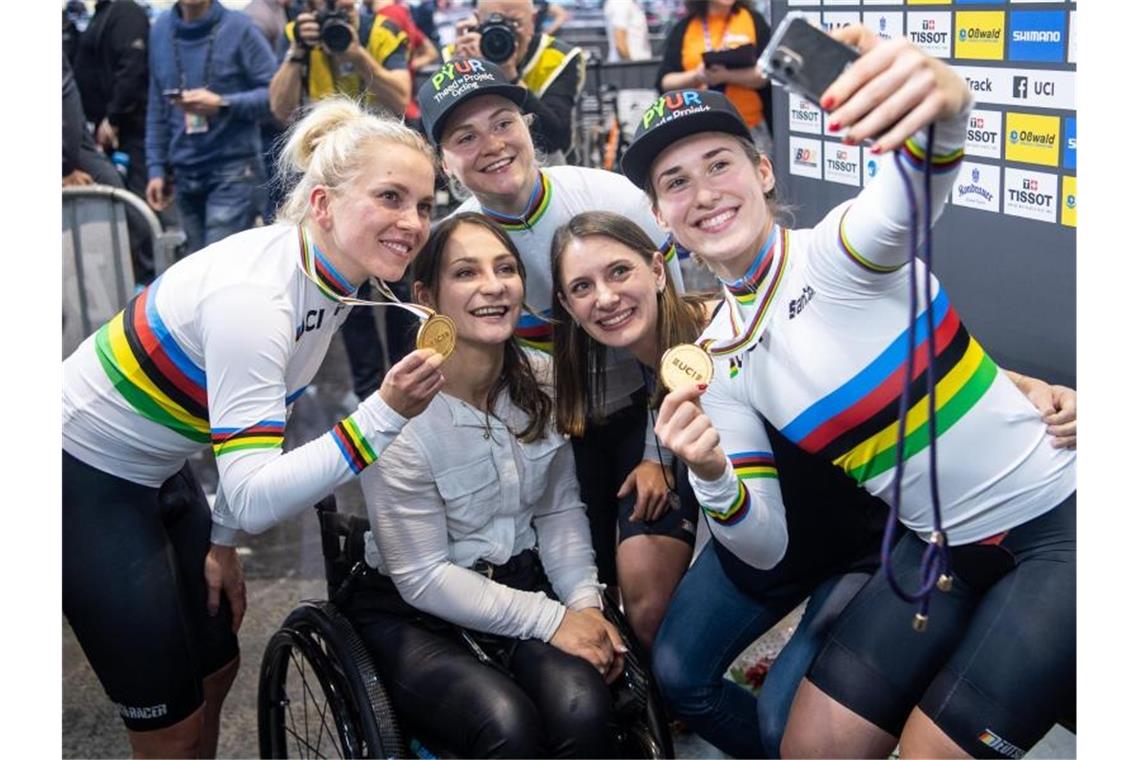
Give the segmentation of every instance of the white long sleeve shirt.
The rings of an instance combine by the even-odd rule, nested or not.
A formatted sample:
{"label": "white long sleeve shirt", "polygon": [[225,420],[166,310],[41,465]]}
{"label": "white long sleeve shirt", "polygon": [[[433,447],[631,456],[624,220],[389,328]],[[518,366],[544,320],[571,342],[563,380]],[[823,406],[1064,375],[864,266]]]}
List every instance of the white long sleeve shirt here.
{"label": "white long sleeve shirt", "polygon": [[[895,450],[909,316],[909,210],[903,182],[921,187],[921,160],[929,149],[922,134],[914,136],[902,150],[902,171],[889,156],[881,174],[854,199],[837,207],[813,229],[775,229],[743,281],[725,285],[726,300],[701,338],[714,356],[717,371],[701,403],[718,431],[731,464],[717,481],[690,480],[719,541],[752,566],[769,569],[782,558],[787,542],[785,513],[763,417],[800,448],[832,462],[869,492],[890,502],[895,474]],[[938,475],[943,527],[952,546],[981,540],[1023,523],[1053,508],[1075,490],[1075,453],[1052,448],[1038,412],[971,336],[935,279],[933,293]],[[927,540],[934,527],[931,499],[926,385],[921,378],[910,385],[900,520]],[[961,158],[968,107],[960,117],[937,124],[933,149],[933,212],[941,212]],[[916,325],[916,371],[926,366],[928,332],[922,307]],[[926,270],[919,262],[917,272],[921,283]],[[768,309],[766,326],[757,318]]]}
{"label": "white long sleeve shirt", "polygon": [[[522,430],[526,417],[504,394],[498,399],[491,417],[442,392],[412,420],[361,478],[372,528],[365,545],[368,564],[391,577],[403,599],[416,608],[467,628],[517,638],[551,639],[568,608],[600,607],[602,587],[598,582],[585,507],[580,500],[571,445],[551,428],[544,438],[522,444],[509,430]],[[559,602],[542,593],[514,590],[470,569],[479,560],[499,565],[522,551],[536,547]],[[550,358],[536,353],[535,362],[548,363]]]}
{"label": "white long sleeve shirt", "polygon": [[370,464],[407,421],[374,394],[326,434],[285,454],[282,447],[287,410],[313,378],[349,308],[328,294],[348,295],[353,289],[317,251],[315,282],[306,273],[298,227],[281,224],[237,233],[178,262],[130,302],[125,310],[84,341],[63,364],[63,450],[95,468],[136,483],[156,488],[181,468],[189,456],[212,444],[221,476],[212,539],[230,544],[237,529],[257,533],[305,509]]}

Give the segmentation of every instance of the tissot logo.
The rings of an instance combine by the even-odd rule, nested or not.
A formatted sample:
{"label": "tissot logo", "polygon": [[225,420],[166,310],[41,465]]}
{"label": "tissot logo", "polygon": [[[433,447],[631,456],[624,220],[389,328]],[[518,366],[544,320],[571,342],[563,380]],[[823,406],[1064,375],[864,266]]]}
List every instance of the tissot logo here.
{"label": "tissot logo", "polygon": [[1048,222],[1057,222],[1057,206],[1056,202],[1058,178],[1054,175],[1011,168],[1006,168],[1005,175],[1004,211],[1008,214]]}
{"label": "tissot logo", "polygon": [[951,13],[938,12],[930,13],[922,12],[906,13],[907,21],[908,39],[914,44],[932,56],[950,58],[953,26]]}

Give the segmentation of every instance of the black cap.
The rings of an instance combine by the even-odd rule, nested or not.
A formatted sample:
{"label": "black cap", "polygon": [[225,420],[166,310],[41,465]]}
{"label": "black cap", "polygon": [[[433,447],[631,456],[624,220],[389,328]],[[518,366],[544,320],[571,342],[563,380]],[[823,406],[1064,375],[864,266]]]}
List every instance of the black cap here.
{"label": "black cap", "polygon": [[438,144],[448,115],[456,107],[473,97],[485,95],[500,95],[523,107],[528,91],[523,87],[512,83],[498,65],[482,59],[455,58],[445,63],[421,87],[417,95],[417,102],[421,110],[423,127],[433,144]]}
{"label": "black cap", "polygon": [[750,131],[737,110],[723,94],[717,91],[688,89],[670,91],[663,94],[643,113],[631,145],[627,148],[621,160],[621,168],[626,177],[638,187],[645,187],[653,162],[666,147],[686,136],[702,132],[724,132],[751,139]]}

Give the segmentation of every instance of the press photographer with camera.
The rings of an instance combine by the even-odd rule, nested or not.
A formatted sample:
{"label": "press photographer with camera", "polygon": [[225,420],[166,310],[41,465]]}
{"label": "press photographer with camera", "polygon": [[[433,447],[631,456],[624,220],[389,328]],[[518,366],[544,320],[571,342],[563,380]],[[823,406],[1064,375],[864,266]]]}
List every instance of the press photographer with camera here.
{"label": "press photographer with camera", "polygon": [[444,62],[454,57],[479,58],[496,63],[512,82],[522,85],[530,94],[523,110],[536,114],[537,122],[532,128],[537,142],[548,154],[548,164],[564,163],[564,154],[570,147],[572,136],[572,112],[585,79],[585,58],[580,48],[535,31],[535,7],[532,0],[477,0],[475,15],[458,23],[455,43],[445,47],[442,53]]}
{"label": "press photographer with camera", "polygon": [[392,20],[382,17],[361,17],[354,0],[310,0],[308,12],[298,13],[296,20],[286,25],[284,42],[280,47],[287,47],[284,57],[269,86],[270,107],[275,117],[284,124],[291,121],[297,108],[304,103],[314,102],[338,93],[357,98],[364,96],[366,105],[374,110],[384,109],[397,116],[402,116],[411,96],[411,78],[407,65],[407,36]]}

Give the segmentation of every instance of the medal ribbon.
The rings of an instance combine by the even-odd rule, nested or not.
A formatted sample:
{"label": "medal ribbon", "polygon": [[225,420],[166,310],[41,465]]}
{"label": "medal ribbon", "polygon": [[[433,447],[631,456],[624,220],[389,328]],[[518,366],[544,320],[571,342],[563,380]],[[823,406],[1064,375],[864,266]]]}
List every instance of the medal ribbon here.
{"label": "medal ribbon", "polygon": [[765,329],[772,313],[770,308],[781,283],[786,270],[788,259],[789,232],[781,227],[779,231],[779,247],[774,253],[775,259],[770,266],[768,284],[747,327],[742,327],[744,319],[739,313],[740,306],[733,294],[728,284],[724,284],[725,306],[728,310],[733,337],[727,341],[716,343],[710,339],[701,342],[700,346],[714,357],[731,356],[752,345]]}
{"label": "medal ribbon", "polygon": [[[435,314],[434,310],[421,305],[402,302],[391,290],[387,284],[375,277],[370,279],[379,292],[388,300],[384,301],[374,301],[358,298],[340,293],[317,274],[325,268],[318,257],[317,247],[310,241],[303,225],[298,225],[301,256],[301,267],[304,274],[327,297],[340,303],[351,306],[398,307],[410,312],[423,321]],[[331,273],[324,278],[335,283],[340,278]]]}

